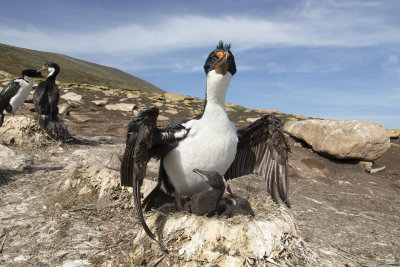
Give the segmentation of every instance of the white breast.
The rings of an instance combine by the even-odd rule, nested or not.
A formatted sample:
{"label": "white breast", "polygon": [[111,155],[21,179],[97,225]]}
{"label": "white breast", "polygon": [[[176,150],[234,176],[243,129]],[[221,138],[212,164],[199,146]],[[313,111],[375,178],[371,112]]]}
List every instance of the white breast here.
{"label": "white breast", "polygon": [[230,122],[224,109],[225,107],[208,105],[208,113],[203,115],[202,119],[189,121],[186,125],[191,128],[189,134],[185,139],[181,141],[177,147],[167,154],[163,161],[164,167],[176,191],[183,196],[190,196],[195,193],[203,191],[209,188],[208,184],[196,174],[192,170],[196,168],[202,170],[209,170],[216,171],[223,175],[230,166],[235,157],[238,141],[236,133],[236,129],[232,122]]}
{"label": "white breast", "polygon": [[26,80],[22,79],[18,79],[14,81],[19,82],[20,86],[20,87],[17,93],[14,97],[12,97],[10,101],[10,105],[12,106],[12,113],[14,113],[21,107],[25,100],[29,95],[33,85],[34,81],[32,78],[26,78]]}

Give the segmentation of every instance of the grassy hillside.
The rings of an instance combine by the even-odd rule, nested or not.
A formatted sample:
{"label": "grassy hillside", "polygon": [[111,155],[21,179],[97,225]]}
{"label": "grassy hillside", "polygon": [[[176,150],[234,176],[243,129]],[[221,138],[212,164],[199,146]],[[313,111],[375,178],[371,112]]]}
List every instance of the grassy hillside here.
{"label": "grassy hillside", "polygon": [[57,78],[60,82],[81,83],[96,85],[100,85],[115,88],[122,88],[132,90],[139,90],[151,92],[156,92],[160,93],[165,91],[141,79],[117,69],[77,59],[64,55],[33,50],[15,47],[3,44],[0,44],[0,69],[15,75],[19,75],[23,69],[31,68],[38,69],[45,63],[49,61],[55,62],[60,65],[61,71]]}

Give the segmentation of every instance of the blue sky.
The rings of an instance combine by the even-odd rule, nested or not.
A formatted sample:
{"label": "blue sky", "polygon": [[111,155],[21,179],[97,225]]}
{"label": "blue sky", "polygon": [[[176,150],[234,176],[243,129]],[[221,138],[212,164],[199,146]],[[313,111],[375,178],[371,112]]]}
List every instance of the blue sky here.
{"label": "blue sky", "polygon": [[274,109],[286,113],[334,119],[357,119],[380,123],[386,128],[400,128],[400,0],[317,0],[211,1],[205,0],[193,1],[60,1],[56,0],[26,1],[0,0],[1,11],[0,22],[0,43],[32,49],[59,53],[118,68],[148,81],[169,92],[204,98],[205,76],[202,67],[209,52],[214,49],[220,39],[232,43],[232,50],[239,70],[232,80],[226,100],[250,108]]}

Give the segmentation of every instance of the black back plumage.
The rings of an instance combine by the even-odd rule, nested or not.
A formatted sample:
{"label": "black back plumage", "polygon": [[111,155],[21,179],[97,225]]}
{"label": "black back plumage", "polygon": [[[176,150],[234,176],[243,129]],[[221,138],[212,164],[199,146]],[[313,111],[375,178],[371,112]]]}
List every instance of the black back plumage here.
{"label": "black back plumage", "polygon": [[54,68],[54,72],[44,81],[40,82],[36,88],[34,93],[33,100],[35,107],[36,112],[40,115],[39,122],[42,128],[46,127],[49,118],[52,120],[57,120],[58,114],[58,104],[60,96],[58,87],[55,81],[56,77],[60,71],[60,67],[55,63],[50,62],[45,65]]}
{"label": "black back plumage", "polygon": [[11,110],[10,101],[12,97],[14,97],[18,91],[20,87],[20,85],[18,82],[12,81],[3,88],[3,89],[0,93],[0,127],[1,127],[4,121],[4,110],[12,111]]}
{"label": "black back plumage", "polygon": [[[2,126],[4,119],[4,115],[3,113],[5,109],[7,112],[11,112],[12,108],[10,105],[10,101],[18,92],[20,88],[20,83],[15,80],[13,80],[5,86],[3,88],[1,92],[0,93],[0,127]],[[40,73],[35,70],[31,69],[27,69],[22,71],[21,78],[18,79],[23,79],[25,76],[34,78],[37,77],[41,77]]]}

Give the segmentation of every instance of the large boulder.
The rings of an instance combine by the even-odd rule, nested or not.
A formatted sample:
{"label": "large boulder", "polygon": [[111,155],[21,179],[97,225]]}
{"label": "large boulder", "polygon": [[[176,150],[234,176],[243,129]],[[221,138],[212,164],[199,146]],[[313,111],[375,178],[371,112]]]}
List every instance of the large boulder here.
{"label": "large boulder", "polygon": [[312,147],[314,151],[339,159],[358,159],[367,161],[371,161],[375,160],[385,153],[390,146],[390,138],[386,130],[375,124],[363,121],[355,120],[338,121],[336,120],[323,120],[311,119],[313,120],[293,121],[286,122],[284,126],[284,131],[294,137],[302,140]]}
{"label": "large boulder", "polygon": [[31,162],[31,160],[24,155],[20,154],[9,148],[5,146],[1,145],[0,146],[0,169],[15,170],[21,170],[25,167],[28,166]]}

